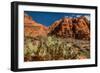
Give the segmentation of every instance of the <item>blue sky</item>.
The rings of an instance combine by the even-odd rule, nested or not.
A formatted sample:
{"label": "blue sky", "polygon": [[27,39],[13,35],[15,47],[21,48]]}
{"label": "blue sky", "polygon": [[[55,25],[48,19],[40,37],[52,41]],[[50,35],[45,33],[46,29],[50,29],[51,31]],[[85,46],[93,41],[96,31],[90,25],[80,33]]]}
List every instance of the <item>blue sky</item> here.
{"label": "blue sky", "polygon": [[42,24],[46,26],[49,26],[57,20],[58,20],[64,17],[72,17],[73,18],[81,16],[85,16],[90,17],[90,14],[86,14],[76,13],[65,13],[51,12],[45,12],[31,11],[25,11],[26,14],[32,17],[32,19],[38,23]]}

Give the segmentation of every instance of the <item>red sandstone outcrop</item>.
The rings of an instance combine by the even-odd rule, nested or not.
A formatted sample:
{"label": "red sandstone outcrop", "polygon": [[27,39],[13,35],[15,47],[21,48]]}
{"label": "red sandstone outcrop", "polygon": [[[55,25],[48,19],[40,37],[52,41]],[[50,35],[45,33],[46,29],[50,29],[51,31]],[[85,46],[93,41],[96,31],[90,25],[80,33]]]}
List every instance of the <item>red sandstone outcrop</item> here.
{"label": "red sandstone outcrop", "polygon": [[79,39],[83,39],[87,40],[90,39],[90,24],[88,20],[83,16],[76,18],[66,18],[66,17],[55,22],[49,27],[49,34],[54,35],[61,36],[62,37],[66,37],[67,39],[67,37]]}
{"label": "red sandstone outcrop", "polygon": [[45,26],[36,22],[33,20],[32,21],[32,17],[27,15],[24,15],[24,36],[26,37],[30,37],[43,36],[47,36],[48,30],[49,29]]}
{"label": "red sandstone outcrop", "polygon": [[32,17],[25,14],[24,17],[24,26],[25,28],[24,29],[25,37],[30,37],[43,36],[47,36],[48,34],[53,35],[59,36],[62,37],[67,38],[71,37],[69,38],[82,39],[89,40],[90,38],[90,22],[86,19],[87,18],[83,16],[75,18],[71,18],[65,17],[61,19],[56,21],[50,26],[49,25],[49,29],[45,26],[36,22],[33,20],[32,21]]}

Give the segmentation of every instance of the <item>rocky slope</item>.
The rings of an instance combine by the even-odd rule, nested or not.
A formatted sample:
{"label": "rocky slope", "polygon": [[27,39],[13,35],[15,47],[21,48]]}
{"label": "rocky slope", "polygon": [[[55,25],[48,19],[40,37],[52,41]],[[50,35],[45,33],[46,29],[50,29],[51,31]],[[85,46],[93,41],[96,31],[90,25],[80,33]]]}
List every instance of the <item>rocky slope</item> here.
{"label": "rocky slope", "polygon": [[59,20],[58,20],[52,24],[49,28],[49,34],[52,35],[57,35],[58,36],[67,38],[68,37],[78,39],[82,39],[89,40],[90,38],[90,24],[88,20],[83,16],[75,18],[67,18],[65,17]]}
{"label": "rocky slope", "polygon": [[24,36],[27,37],[32,37],[43,36],[47,36],[47,32],[48,28],[46,26],[42,26],[44,25],[38,23],[33,20],[32,21],[32,17],[27,15],[26,13],[24,16]]}

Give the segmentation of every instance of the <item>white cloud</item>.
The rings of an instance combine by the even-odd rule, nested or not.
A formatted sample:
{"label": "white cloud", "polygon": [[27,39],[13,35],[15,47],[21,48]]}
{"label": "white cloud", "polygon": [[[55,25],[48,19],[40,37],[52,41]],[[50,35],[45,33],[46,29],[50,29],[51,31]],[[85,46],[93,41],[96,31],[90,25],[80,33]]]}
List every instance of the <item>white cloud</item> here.
{"label": "white cloud", "polygon": [[68,18],[68,16],[65,16],[65,18]]}
{"label": "white cloud", "polygon": [[28,16],[28,14],[26,13],[23,14],[26,16]]}
{"label": "white cloud", "polygon": [[90,16],[88,15],[83,16],[86,17],[90,22]]}
{"label": "white cloud", "polygon": [[78,15],[75,17],[80,17],[82,15]]}

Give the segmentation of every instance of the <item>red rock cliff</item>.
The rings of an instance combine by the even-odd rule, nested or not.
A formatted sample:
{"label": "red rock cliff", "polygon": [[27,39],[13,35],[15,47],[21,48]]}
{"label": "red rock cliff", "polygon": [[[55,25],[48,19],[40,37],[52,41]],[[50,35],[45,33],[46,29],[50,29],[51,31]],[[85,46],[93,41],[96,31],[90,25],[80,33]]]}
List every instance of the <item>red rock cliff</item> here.
{"label": "red rock cliff", "polygon": [[49,28],[49,34],[54,35],[55,35],[67,38],[67,37],[79,39],[83,39],[87,40],[90,39],[90,29],[89,25],[90,25],[88,20],[83,16],[76,18],[67,18],[65,17],[59,20],[58,20],[52,24]]}
{"label": "red rock cliff", "polygon": [[24,36],[26,37],[30,37],[43,36],[47,36],[48,31],[47,33],[48,28],[46,26],[42,26],[44,25],[38,23],[33,20],[32,21],[32,17],[27,15],[26,13],[24,16]]}

